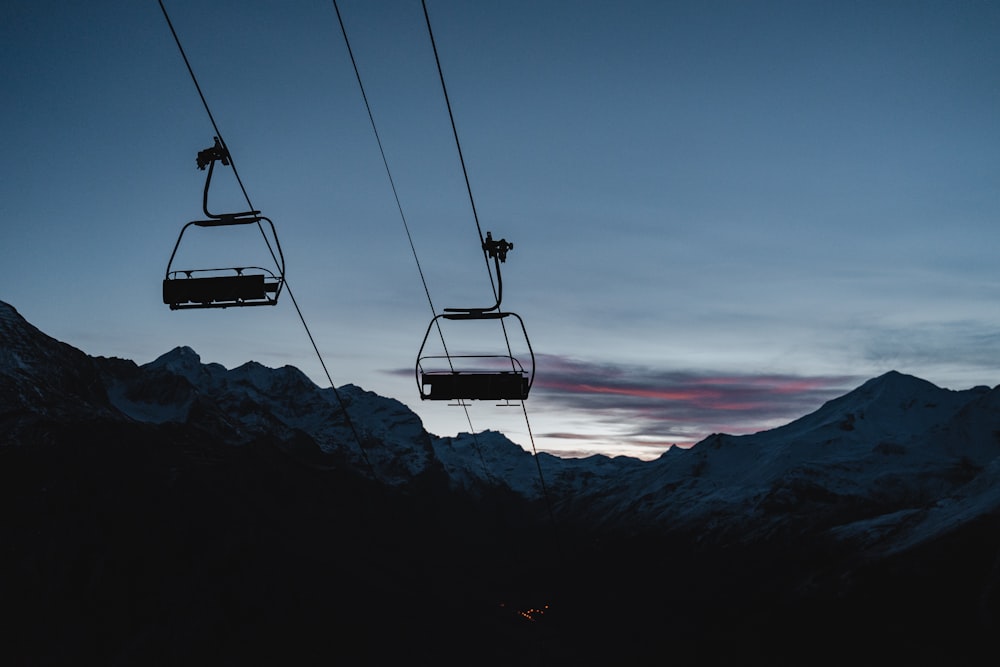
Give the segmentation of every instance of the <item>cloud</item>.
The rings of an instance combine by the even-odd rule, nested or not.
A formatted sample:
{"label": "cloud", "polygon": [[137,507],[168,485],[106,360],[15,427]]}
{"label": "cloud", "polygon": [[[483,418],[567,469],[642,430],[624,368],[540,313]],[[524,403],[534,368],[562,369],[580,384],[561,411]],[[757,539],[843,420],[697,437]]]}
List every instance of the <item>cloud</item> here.
{"label": "cloud", "polygon": [[580,433],[565,429],[542,434],[542,437],[566,441],[606,440],[610,432],[634,446],[661,449],[672,444],[692,444],[713,433],[745,434],[772,428],[814,411],[828,400],[842,395],[859,384],[861,379],[853,376],[766,374],[738,374],[668,370],[647,366],[589,362],[556,355],[543,355],[538,358],[538,369],[532,391],[532,401],[547,410],[587,413],[590,423],[600,425],[604,433]]}
{"label": "cloud", "polygon": [[[777,427],[818,409],[824,402],[842,395],[861,384],[865,378],[847,375],[737,374],[707,371],[671,370],[648,365],[594,362],[558,355],[536,355],[536,373],[528,403],[533,422],[545,425],[535,433],[541,450],[569,457],[586,457],[598,452],[610,455],[618,454],[647,459],[656,458],[672,445],[691,446],[713,433],[746,434]],[[412,369],[399,369],[385,372],[399,376],[414,374]]]}

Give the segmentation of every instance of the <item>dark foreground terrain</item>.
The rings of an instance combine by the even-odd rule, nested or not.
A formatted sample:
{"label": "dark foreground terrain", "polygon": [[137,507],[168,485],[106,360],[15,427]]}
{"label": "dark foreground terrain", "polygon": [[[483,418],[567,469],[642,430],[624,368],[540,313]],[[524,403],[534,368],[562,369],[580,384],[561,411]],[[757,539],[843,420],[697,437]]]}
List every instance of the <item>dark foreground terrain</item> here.
{"label": "dark foreground terrain", "polygon": [[868,565],[804,532],[780,535],[767,544],[740,545],[738,538],[708,543],[699,536],[590,531],[501,493],[477,500],[444,491],[438,480],[423,479],[404,491],[391,491],[376,482],[303,463],[308,457],[264,440],[244,447],[219,446],[188,431],[121,423],[59,423],[7,415],[7,439],[0,444],[0,602],[4,616],[5,665],[459,664],[464,665],[623,664],[737,664],[766,658],[772,664],[904,663],[915,664],[980,664],[981,650],[995,651],[1000,521],[984,521],[917,553]]}

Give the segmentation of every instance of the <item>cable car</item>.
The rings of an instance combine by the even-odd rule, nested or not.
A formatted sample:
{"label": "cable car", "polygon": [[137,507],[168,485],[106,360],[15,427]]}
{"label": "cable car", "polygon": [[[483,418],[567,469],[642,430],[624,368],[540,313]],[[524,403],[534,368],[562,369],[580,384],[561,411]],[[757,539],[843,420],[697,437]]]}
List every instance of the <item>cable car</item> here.
{"label": "cable car", "polygon": [[[188,222],[181,230],[168,263],[162,289],[163,302],[173,310],[199,308],[219,308],[270,305],[276,305],[284,283],[284,260],[273,222],[256,210],[225,214],[211,214],[208,209],[208,194],[216,160],[226,166],[230,165],[229,152],[216,136],[214,146],[199,152],[197,160],[198,168],[207,172],[203,198],[203,211],[208,219]],[[201,228],[228,227],[257,224],[277,266],[277,270],[254,266],[238,266],[225,268],[173,269],[173,262],[186,232],[192,227]],[[263,224],[268,223],[270,238]]]}
{"label": "cable car", "polygon": [[[488,308],[445,308],[443,312],[435,316],[429,324],[419,351],[416,366],[416,377],[421,400],[479,400],[520,401],[527,398],[534,378],[535,359],[522,318],[515,313],[500,310],[502,298],[502,283],[500,263],[505,261],[507,252],[514,247],[504,239],[496,241],[488,231],[482,247],[488,258],[494,259],[498,287],[496,304]],[[432,329],[436,325],[440,328],[440,320],[460,321],[499,320],[502,324],[509,318],[516,319],[527,346],[527,366],[511,352],[508,338],[508,354],[476,355],[451,355],[445,350],[445,355],[425,355],[424,351]],[[504,335],[507,339],[507,329],[504,325]]]}

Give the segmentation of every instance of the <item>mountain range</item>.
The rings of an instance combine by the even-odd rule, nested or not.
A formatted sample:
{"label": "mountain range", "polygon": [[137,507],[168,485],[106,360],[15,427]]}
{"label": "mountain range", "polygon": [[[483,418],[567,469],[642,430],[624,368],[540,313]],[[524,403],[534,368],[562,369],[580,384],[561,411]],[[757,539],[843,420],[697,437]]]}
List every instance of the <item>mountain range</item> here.
{"label": "mountain range", "polygon": [[673,447],[654,461],[598,455],[573,460],[527,452],[496,431],[436,437],[405,404],[352,385],[322,389],[295,367],[268,368],[252,361],[230,371],[181,345],[144,366],[119,358],[93,357],[38,330],[0,301],[0,500],[4,536],[0,559],[0,597],[6,610],[8,664],[330,664],[385,664],[403,659],[420,664],[720,664],[751,658],[798,664],[838,664],[857,657],[976,665],[1000,626],[1000,388],[946,389],[892,370],[780,428],[748,435],[714,434],[688,449]]}

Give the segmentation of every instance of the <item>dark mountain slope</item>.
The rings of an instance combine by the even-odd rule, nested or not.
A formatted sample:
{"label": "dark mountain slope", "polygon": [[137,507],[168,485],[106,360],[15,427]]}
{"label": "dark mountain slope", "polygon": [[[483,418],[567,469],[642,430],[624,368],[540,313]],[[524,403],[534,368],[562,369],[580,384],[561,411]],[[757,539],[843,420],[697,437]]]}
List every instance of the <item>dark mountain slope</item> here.
{"label": "dark mountain slope", "polygon": [[[346,655],[367,656],[376,664],[401,652],[427,656],[476,646],[481,623],[491,628],[499,604],[530,565],[519,545],[540,544],[541,533],[518,515],[516,499],[472,507],[459,494],[402,494],[353,475],[306,467],[263,439],[237,449],[133,424],[91,422],[42,425],[50,441],[42,446],[0,446],[0,522],[4,527],[0,589],[12,641],[4,648],[8,657],[51,664],[189,664],[192,658],[214,664],[261,664],[262,658]],[[391,628],[391,644],[382,634]]]}

